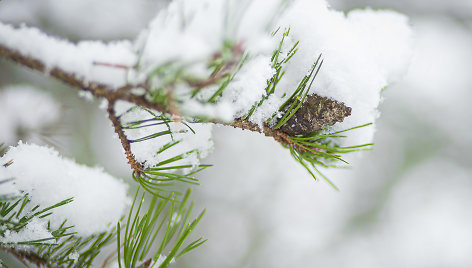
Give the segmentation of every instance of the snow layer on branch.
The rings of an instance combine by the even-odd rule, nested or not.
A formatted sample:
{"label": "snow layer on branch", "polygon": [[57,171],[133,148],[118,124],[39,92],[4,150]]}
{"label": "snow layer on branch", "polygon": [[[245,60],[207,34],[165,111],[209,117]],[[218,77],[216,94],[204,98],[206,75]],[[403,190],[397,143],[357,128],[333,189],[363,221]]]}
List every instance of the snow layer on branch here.
{"label": "snow layer on branch", "polygon": [[56,67],[74,74],[79,78],[89,81],[99,82],[112,86],[117,87],[125,84],[127,80],[127,71],[122,69],[94,64],[94,62],[132,66],[136,63],[136,57],[130,41],[118,41],[107,43],[99,41],[82,41],[75,44],[69,41],[46,35],[36,28],[30,28],[23,25],[18,28],[0,22],[0,44],[15,49],[23,54],[39,60],[44,63],[49,70]]}
{"label": "snow layer on branch", "polygon": [[[140,63],[144,65],[158,66],[171,61],[179,61],[187,63],[193,63],[200,60],[206,60],[215,53],[219,52],[225,41],[241,41],[249,52],[256,53],[263,51],[271,51],[273,47],[267,28],[280,4],[281,0],[256,0],[251,2],[235,0],[224,1],[218,0],[175,0],[170,3],[167,9],[160,12],[150,24],[148,29],[141,34],[136,43],[138,50],[142,51]],[[265,12],[261,12],[262,7]]]}
{"label": "snow layer on branch", "polygon": [[271,67],[271,60],[269,56],[259,56],[244,65],[224,92],[220,102],[227,103],[228,106],[232,107],[234,118],[240,117],[247,113],[252,106],[262,99],[262,97],[266,95],[265,89],[267,85],[267,81],[275,74],[275,70]]}
{"label": "snow layer on branch", "polygon": [[[300,41],[299,50],[287,65],[286,74],[278,86],[281,90],[293,91],[304,74],[308,71],[315,60],[321,53],[324,62],[311,90],[311,92],[343,102],[352,109],[352,115],[345,119],[344,123],[334,125],[336,129],[343,129],[375,121],[378,115],[377,107],[381,99],[380,91],[394,81],[400,78],[406,71],[412,54],[411,43],[412,32],[405,16],[391,11],[376,11],[369,9],[352,11],[347,14],[342,12],[330,9],[325,1],[297,0],[289,7],[279,21],[281,27],[290,27],[289,41],[285,45],[285,50],[289,49],[296,41]],[[373,128],[366,128],[354,135],[349,135],[348,143],[370,143],[373,138]]]}
{"label": "snow layer on branch", "polygon": [[[247,1],[232,0],[228,1],[212,0],[176,0],[169,4],[168,8],[160,12],[145,31],[137,39],[135,45],[140,54],[139,65],[141,74],[137,80],[141,81],[159,67],[169,63],[179,66],[184,71],[186,76],[207,79],[212,72],[208,67],[208,61],[216,55],[220,55],[229,42],[240,48],[250,56],[229,87],[225,90],[226,94],[216,105],[206,105],[196,102],[192,99],[186,100],[181,109],[189,115],[203,115],[227,121],[231,120],[248,110],[261,98],[267,81],[274,72],[270,64],[270,56],[277,42],[270,34],[274,18],[281,6],[281,1],[277,0],[269,1],[265,0]],[[188,85],[179,85],[175,89],[187,96],[190,89]],[[217,88],[210,88],[209,92],[214,93]]]}
{"label": "snow layer on branch", "polygon": [[9,144],[17,143],[17,131],[26,132],[39,130],[43,126],[50,124],[58,120],[60,111],[59,105],[46,93],[44,93],[33,87],[25,85],[6,86],[0,93],[0,141]]}
{"label": "snow layer on branch", "polygon": [[[185,77],[208,79],[211,71],[207,65],[209,59],[223,51],[228,42],[241,49],[249,58],[234,78],[216,105],[204,105],[189,97],[180,99],[181,95],[190,95],[191,86],[183,82],[171,87],[179,97],[181,109],[187,115],[208,115],[227,121],[245,113],[264,95],[265,81],[274,73],[268,61],[281,38],[280,33],[290,26],[291,32],[283,49],[286,53],[296,41],[300,41],[299,50],[286,66],[286,72],[276,91],[278,98],[271,96],[268,101],[256,110],[250,121],[261,124],[276,111],[282,101],[281,96],[285,93],[291,94],[319,54],[323,55],[324,63],[311,92],[343,102],[352,109],[352,115],[342,123],[335,125],[335,129],[343,129],[375,121],[378,114],[377,107],[381,99],[380,91],[405,73],[411,54],[410,44],[411,32],[406,17],[391,11],[356,10],[347,14],[330,9],[325,1],[295,0],[283,9],[285,1],[275,0],[238,1],[202,0],[175,0],[162,10],[134,42],[122,41],[105,44],[101,42],[80,42],[76,44],[44,35],[38,30],[25,27],[15,28],[0,23],[0,43],[15,48],[28,55],[38,57],[50,68],[57,66],[86,79],[102,82],[115,86],[123,85],[126,81],[142,82],[158,67],[171,62],[174,73],[183,72]],[[370,128],[349,135],[347,143],[367,143],[372,141],[374,130]],[[137,76],[122,69],[92,64],[97,61],[105,63],[138,66]],[[281,30],[272,38],[270,33],[280,26]]]}
{"label": "snow layer on branch", "polygon": [[58,152],[51,148],[20,142],[17,147],[10,147],[8,151],[0,160],[2,164],[12,160],[12,164],[7,167],[0,167],[0,178],[15,178],[9,182],[9,187],[0,187],[0,194],[7,194],[9,190],[15,189],[19,193],[27,193],[33,204],[45,208],[69,198],[74,198],[73,202],[55,209],[49,218],[55,228],[67,219],[67,225],[75,225],[74,230],[81,236],[87,236],[92,234],[109,230],[119,220],[130,200],[126,195],[127,185],[106,173],[100,168],[91,168],[77,164],[72,160],[61,157]]}
{"label": "snow layer on branch", "polygon": [[[261,124],[277,110],[282,102],[281,96],[285,93],[291,94],[318,56],[323,55],[324,63],[311,92],[343,102],[354,110],[344,123],[335,125],[336,130],[344,129],[375,121],[378,115],[377,107],[381,100],[380,91],[391,83],[399,79],[406,71],[411,55],[411,31],[406,17],[392,11],[355,10],[347,14],[329,8],[328,4],[322,0],[313,1],[301,0],[294,1],[283,10],[280,1],[254,1],[247,5],[241,2],[204,0],[198,1],[179,0],[171,3],[169,8],[160,13],[150,25],[149,30],[141,35],[137,42],[138,50],[142,50],[141,65],[149,71],[170,61],[182,62],[182,66],[193,66],[192,72],[196,75],[208,75],[208,70],[202,62],[221,50],[224,38],[241,43],[245,51],[249,53],[250,57],[225,90],[222,97],[216,105],[199,105],[191,101],[184,103],[183,111],[212,116],[224,120],[233,119],[245,114],[265,93],[266,81],[275,73],[270,64],[270,55],[280,40],[283,29],[291,28],[291,33],[282,50],[286,53],[296,41],[300,41],[299,50],[285,68],[286,73],[278,86],[277,96],[271,96],[262,106],[258,108],[250,119],[254,123]],[[372,141],[374,129],[370,128],[352,134],[345,141],[349,143],[368,143]],[[282,28],[276,36],[270,38],[270,32],[278,28]]]}
{"label": "snow layer on branch", "polygon": [[[17,243],[21,242],[38,240],[43,239],[53,238],[52,234],[48,231],[47,226],[47,220],[34,217],[27,225],[18,232],[11,232],[7,230],[4,235],[5,236],[0,236],[0,241],[3,243]],[[48,242],[53,242],[56,240],[52,239]]]}

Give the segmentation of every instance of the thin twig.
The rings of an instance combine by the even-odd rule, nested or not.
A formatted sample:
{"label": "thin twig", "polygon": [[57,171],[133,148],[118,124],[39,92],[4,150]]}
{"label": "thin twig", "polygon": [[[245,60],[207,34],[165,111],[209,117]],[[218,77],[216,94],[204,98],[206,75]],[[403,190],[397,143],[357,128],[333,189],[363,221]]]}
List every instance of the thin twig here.
{"label": "thin twig", "polygon": [[287,147],[292,147],[302,152],[308,151],[305,148],[301,147],[296,144],[291,140],[289,135],[279,130],[275,130],[271,128],[266,125],[265,124],[262,130],[259,125],[253,123],[247,120],[235,119],[231,124],[224,124],[235,128],[239,128],[244,130],[248,130],[261,133],[268,137],[271,137],[278,142]]}
{"label": "thin twig", "polygon": [[168,113],[168,110],[165,106],[158,103],[152,103],[148,101],[142,96],[129,94],[129,91],[132,87],[128,85],[117,89],[111,87],[102,83],[92,82],[86,82],[81,78],[76,75],[63,70],[61,68],[55,67],[49,71],[45,64],[38,59],[28,56],[22,54],[16,50],[0,44],[0,55],[19,64],[40,72],[51,76],[63,82],[72,87],[90,92],[95,96],[104,98],[108,100],[114,99],[115,100],[121,100],[164,113]]}
{"label": "thin twig", "polygon": [[116,115],[114,108],[115,100],[108,100],[108,109],[107,107],[108,116],[114,127],[115,132],[117,133],[128,160],[128,162],[136,175],[139,175],[143,173],[143,168],[142,164],[137,161],[134,155],[131,151],[130,141],[127,139],[120,121]]}

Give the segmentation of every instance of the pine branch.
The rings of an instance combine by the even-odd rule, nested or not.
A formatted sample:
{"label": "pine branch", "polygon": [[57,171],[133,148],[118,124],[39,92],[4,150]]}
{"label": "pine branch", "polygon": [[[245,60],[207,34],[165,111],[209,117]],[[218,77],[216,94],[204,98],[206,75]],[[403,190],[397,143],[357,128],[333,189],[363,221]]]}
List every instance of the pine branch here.
{"label": "pine branch", "polygon": [[91,81],[90,82],[78,77],[74,74],[61,69],[62,68],[55,67],[49,70],[44,63],[34,57],[23,55],[18,51],[0,44],[0,56],[1,56],[18,64],[51,76],[59,80],[72,87],[89,92],[94,96],[103,98],[109,101],[114,101],[121,100],[164,113],[169,113],[168,109],[165,106],[158,103],[151,103],[142,96],[130,94],[130,90],[134,88],[129,85],[116,89],[104,84]]}
{"label": "pine branch", "polygon": [[[215,103],[247,58],[243,53],[241,44],[225,43],[220,54],[215,54],[209,66],[214,71],[208,79],[197,81],[184,75],[183,67],[169,63],[156,67],[143,83],[138,85],[127,85],[116,89],[104,84],[86,81],[57,67],[48,72],[46,66],[39,59],[24,55],[13,49],[0,45],[0,55],[17,63],[50,75],[75,88],[86,91],[97,97],[103,98],[108,101],[108,115],[120,140],[133,173],[133,177],[147,192],[167,192],[161,187],[177,181],[198,184],[191,174],[183,175],[162,171],[172,169],[172,167],[158,167],[144,168],[144,163],[139,163],[132,152],[130,144],[169,134],[172,136],[172,131],[169,126],[167,131],[158,132],[135,140],[128,139],[124,130],[156,125],[173,121],[184,122],[172,90],[179,81],[191,86],[192,98],[205,86],[218,84],[219,87],[205,103]],[[253,123],[248,119],[276,90],[278,84],[285,74],[285,65],[299,49],[297,41],[286,53],[282,51],[284,41],[291,29],[287,29],[283,34],[280,42],[272,57],[272,66],[276,71],[274,76],[267,81],[266,94],[243,116],[230,123],[208,118],[193,118],[193,122],[204,122],[224,125],[260,133],[272,138],[290,151],[291,155],[316,179],[313,171],[326,179],[315,166],[331,167],[331,161],[340,161],[346,163],[339,154],[355,151],[360,149],[349,149],[339,150],[336,143],[330,144],[333,138],[339,138],[334,133],[327,133],[324,139],[298,140],[307,137],[319,137],[325,128],[339,122],[351,114],[351,108],[339,102],[315,94],[307,95],[323,63],[320,54],[308,72],[300,81],[297,87],[273,115],[261,126]],[[147,124],[146,120],[138,122],[129,122],[124,125],[114,111],[114,104],[118,101],[125,101],[149,111],[157,111],[160,115],[151,120],[161,121]],[[151,86],[151,82],[155,78],[165,81],[157,86]],[[181,158],[183,154],[167,160],[173,162]],[[139,68],[118,65],[114,68]],[[132,92],[138,88],[146,94]],[[189,166],[177,166],[179,170]],[[111,65],[106,63],[95,63],[99,65]],[[198,171],[207,166],[202,165]],[[371,146],[367,144],[358,147]]]}
{"label": "pine branch", "polygon": [[245,119],[238,119],[227,125],[232,127],[261,133],[268,137],[272,137],[275,140],[281,144],[286,147],[293,147],[301,151],[307,151],[302,147],[297,145],[291,140],[289,135],[280,130],[274,129],[268,126],[268,124],[264,124],[262,130],[259,125],[253,123]]}
{"label": "pine branch", "polygon": [[[116,236],[116,229],[112,228],[108,231],[86,237],[80,237],[75,233],[70,231],[73,226],[66,226],[66,220],[57,228],[52,228],[49,222],[46,230],[50,232],[51,236],[32,240],[22,240],[11,242],[0,241],[0,249],[3,249],[18,259],[27,266],[29,262],[38,266],[36,267],[90,267],[92,262],[106,244],[110,243]],[[5,232],[19,232],[28,226],[34,218],[45,219],[53,213],[55,208],[66,205],[72,201],[72,199],[67,199],[43,209],[38,205],[32,206],[31,202],[27,195],[14,198],[10,196],[0,195],[0,237],[4,237],[9,234]],[[77,258],[70,258],[70,254],[77,252]],[[18,247],[27,245],[31,248],[27,250]]]}
{"label": "pine branch", "polygon": [[[165,114],[177,116],[175,109],[171,109],[165,105],[147,100],[144,96],[133,95],[130,90],[136,87],[129,85],[116,89],[104,84],[93,82],[87,82],[73,74],[56,67],[48,72],[46,66],[38,59],[24,55],[13,49],[0,44],[0,55],[7,59],[11,60],[18,64],[28,67],[32,69],[51,76],[75,88],[92,93],[94,96],[103,98],[108,101],[108,115],[114,126],[115,130],[119,137],[126,154],[129,163],[134,172],[138,174],[142,173],[142,165],[135,160],[130,148],[130,141],[127,139],[122,126],[114,111],[113,106],[116,101],[121,100]],[[215,120],[208,120],[212,123],[227,125],[245,130],[253,131],[261,133],[269,137],[273,137],[276,141],[287,147],[294,147],[298,150],[305,151],[302,147],[294,145],[287,134],[280,130],[275,130],[267,126],[261,128],[245,119],[240,119],[228,124],[228,123]],[[198,86],[201,86],[202,81]],[[138,85],[142,87],[145,85]]]}

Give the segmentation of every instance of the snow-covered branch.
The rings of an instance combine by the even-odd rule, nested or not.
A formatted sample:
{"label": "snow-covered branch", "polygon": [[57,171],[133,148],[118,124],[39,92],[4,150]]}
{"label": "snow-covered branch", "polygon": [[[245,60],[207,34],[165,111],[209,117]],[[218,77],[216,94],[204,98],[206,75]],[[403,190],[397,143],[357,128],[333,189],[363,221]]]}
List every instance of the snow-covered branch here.
{"label": "snow-covered branch", "polygon": [[[13,61],[18,64],[25,66],[58,79],[72,87],[89,92],[95,96],[103,98],[108,102],[107,112],[109,117],[120,140],[131,168],[138,174],[142,173],[143,165],[136,160],[131,150],[130,142],[126,136],[121,123],[115,112],[114,106],[117,101],[124,101],[159,112],[173,116],[181,116],[178,109],[173,109],[160,103],[150,101],[143,95],[137,95],[133,94],[133,89],[140,87],[148,90],[145,85],[127,85],[116,89],[108,85],[100,83],[85,80],[74,73],[70,73],[58,67],[48,70],[47,65],[39,59],[25,55],[14,49],[0,44],[0,56]],[[215,119],[207,119],[208,122],[219,124],[228,125],[237,128],[262,133],[268,137],[272,137],[278,142],[287,147],[292,147],[302,152],[306,152],[308,150],[296,144],[289,139],[290,135],[285,131],[274,129],[268,124],[258,125],[253,123],[246,119],[239,118],[229,123]],[[311,131],[318,131],[324,128],[326,121],[322,118],[329,117],[325,114],[319,114],[309,120],[306,124],[320,125]],[[312,102],[306,102],[306,106],[297,113],[310,117],[309,109],[315,109]],[[214,76],[209,78],[206,82],[195,83],[193,86],[199,88],[218,80]],[[329,113],[334,113],[338,106],[330,104],[320,106]],[[350,115],[350,112],[340,117],[337,121],[342,122],[345,116]],[[293,119],[286,124],[292,125],[296,123]],[[333,125],[336,121],[330,121],[328,125]],[[293,129],[289,127],[286,129]]]}
{"label": "snow-covered branch", "polygon": [[[213,147],[211,128],[215,124],[261,133],[276,140],[314,179],[323,178],[336,189],[335,185],[320,172],[319,168],[342,167],[349,164],[343,157],[346,153],[371,149],[374,130],[373,124],[378,116],[377,108],[381,99],[381,91],[403,74],[409,61],[411,32],[406,17],[391,11],[357,10],[347,14],[331,9],[324,0],[257,0],[251,1],[175,0],[157,14],[135,39],[110,42],[94,41],[73,42],[48,35],[36,28],[0,23],[0,57],[59,80],[78,90],[82,96],[93,96],[100,100],[132,170],[131,176],[139,185],[126,223],[121,220],[123,208],[129,200],[126,196],[126,187],[98,169],[90,169],[60,157],[53,149],[21,143],[7,151],[1,148],[0,184],[15,190],[15,203],[0,191],[0,199],[12,224],[9,229],[0,230],[0,245],[26,243],[41,247],[38,252],[51,248],[49,241],[56,240],[58,248],[70,246],[69,239],[73,235],[78,248],[85,248],[90,241],[92,247],[72,255],[44,255],[51,264],[66,262],[70,265],[89,265],[101,246],[117,238],[117,263],[125,262],[125,267],[167,266],[184,254],[206,241],[201,237],[185,247],[183,244],[203,216],[204,211],[191,221],[193,204],[190,200],[190,189],[183,193],[179,183],[199,185],[196,173],[211,166],[199,163]],[[102,219],[94,227],[82,222],[91,216]],[[83,207],[79,214],[61,207],[69,204]],[[69,233],[64,218],[74,224],[78,235]],[[50,216],[50,209],[56,225],[52,227],[41,218]],[[108,200],[100,206],[95,206],[101,198]],[[143,204],[150,194],[149,207]],[[108,189],[89,193],[91,189]],[[110,229],[108,222],[118,223]],[[151,255],[150,248],[159,248]],[[150,245],[160,239],[158,246]]]}

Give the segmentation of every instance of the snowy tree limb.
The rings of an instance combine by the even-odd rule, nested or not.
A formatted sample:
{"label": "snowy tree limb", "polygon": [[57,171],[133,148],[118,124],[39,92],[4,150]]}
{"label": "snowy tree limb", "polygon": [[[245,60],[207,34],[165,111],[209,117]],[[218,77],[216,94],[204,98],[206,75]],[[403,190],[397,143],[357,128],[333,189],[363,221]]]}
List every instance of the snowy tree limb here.
{"label": "snowy tree limb", "polygon": [[[126,156],[131,167],[139,175],[142,171],[142,164],[137,162],[130,148],[130,142],[126,137],[119,119],[116,115],[114,109],[114,104],[118,101],[125,101],[143,107],[163,113],[179,117],[181,116],[176,110],[161,104],[149,101],[144,96],[132,94],[131,89],[138,87],[145,87],[145,85],[127,85],[116,89],[101,83],[86,81],[72,73],[62,70],[61,68],[55,67],[49,70],[43,62],[33,57],[24,55],[18,51],[14,49],[0,44],[0,56],[10,60],[18,64],[51,76],[63,82],[72,87],[89,92],[95,96],[108,100],[108,108],[107,110],[110,120],[113,124],[115,131],[118,135],[125,151]],[[292,147],[303,152],[305,149],[293,143],[287,134],[279,130],[275,130],[265,125],[262,129],[257,125],[245,120],[237,119],[230,123],[213,120],[212,123],[227,125],[237,128],[262,133],[266,136],[272,137],[278,142],[287,147]],[[202,81],[197,87],[201,86]],[[211,76],[210,80],[214,80]]]}

